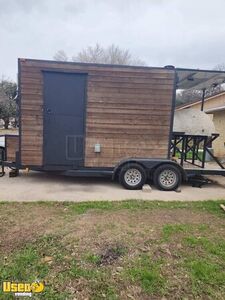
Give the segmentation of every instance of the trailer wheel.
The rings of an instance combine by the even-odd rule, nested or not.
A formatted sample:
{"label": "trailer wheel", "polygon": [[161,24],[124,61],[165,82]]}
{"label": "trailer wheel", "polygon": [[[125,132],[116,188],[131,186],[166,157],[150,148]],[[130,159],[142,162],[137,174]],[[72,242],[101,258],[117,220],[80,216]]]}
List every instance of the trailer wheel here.
{"label": "trailer wheel", "polygon": [[119,175],[119,182],[127,189],[134,190],[138,189],[141,189],[144,184],[145,184],[147,177],[145,169],[140,165],[135,163],[129,163],[131,164],[127,164],[121,168]]}
{"label": "trailer wheel", "polygon": [[159,166],[154,172],[153,175],[153,180],[154,184],[158,189],[167,191],[176,190],[179,186],[181,183],[181,174],[178,168],[175,166],[168,164],[167,164]]}

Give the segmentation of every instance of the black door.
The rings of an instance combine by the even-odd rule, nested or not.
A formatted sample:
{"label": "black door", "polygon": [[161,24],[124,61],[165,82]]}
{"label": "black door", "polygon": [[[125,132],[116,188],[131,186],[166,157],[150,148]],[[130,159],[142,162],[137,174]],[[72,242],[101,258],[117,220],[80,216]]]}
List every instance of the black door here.
{"label": "black door", "polygon": [[84,134],[85,102],[86,74],[51,72],[43,72],[44,80],[44,165],[45,169],[66,169],[79,167],[83,165],[84,151]]}

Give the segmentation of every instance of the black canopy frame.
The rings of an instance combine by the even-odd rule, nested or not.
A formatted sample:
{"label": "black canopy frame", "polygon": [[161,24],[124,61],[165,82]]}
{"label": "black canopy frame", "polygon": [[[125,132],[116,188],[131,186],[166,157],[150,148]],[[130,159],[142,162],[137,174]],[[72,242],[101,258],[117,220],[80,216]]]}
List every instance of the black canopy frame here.
{"label": "black canopy frame", "polygon": [[204,109],[204,105],[206,93],[206,90],[210,88],[215,87],[222,84],[225,84],[225,71],[209,70],[192,69],[176,68],[177,82],[176,88],[178,89],[185,90],[190,90],[194,89],[197,90],[202,91],[202,95],[201,110],[202,112]]}

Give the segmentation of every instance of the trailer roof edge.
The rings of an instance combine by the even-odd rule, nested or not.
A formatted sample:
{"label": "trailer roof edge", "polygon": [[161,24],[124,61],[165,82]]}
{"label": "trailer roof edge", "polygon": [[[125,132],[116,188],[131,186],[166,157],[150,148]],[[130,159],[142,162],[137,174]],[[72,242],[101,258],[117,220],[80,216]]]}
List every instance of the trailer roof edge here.
{"label": "trailer roof edge", "polygon": [[80,65],[93,66],[106,67],[119,68],[123,67],[124,68],[134,68],[141,69],[139,68],[148,69],[160,69],[175,70],[175,67],[171,66],[171,68],[168,68],[168,66],[160,67],[147,66],[129,65],[112,64],[96,63],[87,63],[83,62],[65,61],[60,61],[52,60],[40,59],[22,58],[18,58],[19,61],[24,61],[39,62],[43,62],[61,64],[71,64]]}

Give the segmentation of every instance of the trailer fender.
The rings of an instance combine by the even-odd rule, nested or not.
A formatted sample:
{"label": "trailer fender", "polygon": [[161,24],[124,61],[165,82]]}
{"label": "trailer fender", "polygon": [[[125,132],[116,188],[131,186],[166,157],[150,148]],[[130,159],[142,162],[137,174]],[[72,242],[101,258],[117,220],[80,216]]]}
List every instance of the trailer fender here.
{"label": "trailer fender", "polygon": [[131,159],[125,159],[119,162],[115,167],[113,171],[112,180],[116,180],[122,167],[125,165],[133,163],[137,163],[141,165],[141,166],[145,168],[145,165],[137,159],[129,158]]}

